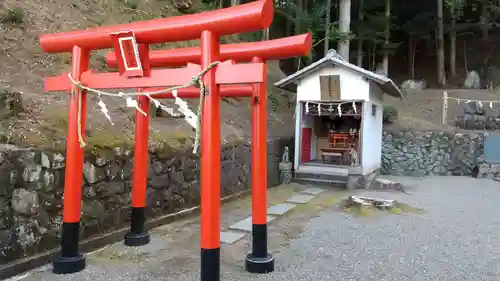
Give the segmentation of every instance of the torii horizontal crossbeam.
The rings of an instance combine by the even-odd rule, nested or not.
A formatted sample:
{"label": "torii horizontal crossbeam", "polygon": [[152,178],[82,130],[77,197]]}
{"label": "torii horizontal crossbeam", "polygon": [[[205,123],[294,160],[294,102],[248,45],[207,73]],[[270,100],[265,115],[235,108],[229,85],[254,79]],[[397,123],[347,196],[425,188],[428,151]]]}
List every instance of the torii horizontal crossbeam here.
{"label": "torii horizontal crossbeam", "polygon": [[[225,44],[220,46],[220,60],[234,60],[237,62],[249,62],[255,57],[259,57],[265,61],[270,60],[275,60],[284,59],[297,56],[306,56],[310,51],[312,44],[311,34],[308,33],[299,35],[288,37],[264,41],[239,43],[235,44]],[[174,67],[184,66],[188,63],[199,63],[201,55],[201,49],[197,47],[192,48],[185,48],[162,50],[151,50],[149,54],[149,63],[151,67],[163,67],[167,66]],[[106,55],[106,60],[109,66],[116,67],[117,63],[115,52],[111,52]]]}
{"label": "torii horizontal crossbeam", "polygon": [[[175,69],[162,69],[152,70],[150,77],[139,77],[131,78],[123,76],[118,73],[96,73],[92,71],[87,71],[82,74],[79,82],[87,87],[95,89],[145,88],[162,87],[168,87],[182,85],[188,83],[201,72],[201,68],[199,65],[189,64],[187,67]],[[228,61],[217,66],[216,79],[216,84],[241,84],[262,83],[266,78],[264,74],[266,65],[262,63],[233,64]],[[68,72],[58,76],[45,78],[44,89],[46,92],[59,91],[70,91],[73,85],[68,76]]]}
{"label": "torii horizontal crossbeam", "polygon": [[202,31],[207,30],[215,33],[219,36],[255,31],[267,28],[271,25],[274,14],[274,1],[270,0],[264,0],[213,11],[179,17],[171,17],[105,27],[100,27],[79,31],[66,32],[51,34],[45,34],[40,36],[40,45],[45,52],[53,53],[70,52],[75,45],[89,50],[111,48],[112,46],[112,40],[109,34],[130,30],[134,32],[138,43],[152,44],[170,42],[190,40],[199,38]]}

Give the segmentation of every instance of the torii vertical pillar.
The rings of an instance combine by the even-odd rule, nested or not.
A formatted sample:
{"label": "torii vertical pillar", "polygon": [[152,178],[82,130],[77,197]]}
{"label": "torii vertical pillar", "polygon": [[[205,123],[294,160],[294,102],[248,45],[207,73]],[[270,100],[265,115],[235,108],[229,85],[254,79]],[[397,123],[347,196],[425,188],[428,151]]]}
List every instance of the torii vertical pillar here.
{"label": "torii vertical pillar", "polygon": [[[150,243],[150,232],[145,229],[146,215],[145,213],[146,209],[147,183],[148,179],[148,151],[150,108],[150,102],[147,96],[142,95],[137,97],[138,107],[147,115],[145,116],[138,110],[136,110],[136,117],[133,168],[132,205],[130,216],[130,230],[125,236],[124,243],[128,246],[141,246]],[[143,70],[143,76],[151,76],[149,60],[149,45],[140,43],[138,46],[139,57]],[[139,93],[144,89],[138,89]]]}
{"label": "torii vertical pillar", "polygon": [[[220,280],[220,171],[220,106],[219,87],[216,83],[215,76],[216,66],[204,74],[203,81],[208,90],[207,95],[204,99],[202,114],[201,143],[201,226],[201,281],[216,281]],[[201,36],[201,65],[202,69],[206,69],[211,63],[219,59],[219,39],[212,31],[202,31]]]}
{"label": "torii vertical pillar", "polygon": [[133,169],[132,206],[130,216],[130,230],[125,236],[124,244],[128,246],[140,246],[148,244],[150,241],[150,233],[145,229],[146,213],[145,215],[146,204],[148,173],[148,147],[150,103],[148,96],[138,96],[137,99],[139,108],[148,116],[144,116],[139,110],[136,110],[136,118],[135,137],[134,148]]}
{"label": "torii vertical pillar", "polygon": [[[252,252],[246,256],[245,265],[247,271],[253,273],[266,273],[274,271],[274,257],[268,253],[267,244],[267,147],[267,107],[266,82],[255,84],[251,107],[252,128],[251,133],[252,138],[251,143],[251,148],[252,168],[251,167],[252,186]],[[263,63],[262,58],[252,58],[252,62],[259,63]]]}
{"label": "torii vertical pillar", "polygon": [[[78,251],[80,228],[80,217],[83,174],[83,166],[84,156],[83,149],[80,145],[78,133],[79,130],[78,125],[80,117],[81,128],[81,132],[83,139],[86,126],[86,91],[78,89],[73,85],[73,90],[70,96],[68,118],[68,126],[65,177],[63,204],[63,217],[61,247],[61,252],[54,262],[53,273],[62,274],[77,272],[83,270],[86,265],[85,257]],[[72,53],[72,73],[75,79],[80,79],[81,74],[88,70],[89,62],[89,51],[74,45]]]}

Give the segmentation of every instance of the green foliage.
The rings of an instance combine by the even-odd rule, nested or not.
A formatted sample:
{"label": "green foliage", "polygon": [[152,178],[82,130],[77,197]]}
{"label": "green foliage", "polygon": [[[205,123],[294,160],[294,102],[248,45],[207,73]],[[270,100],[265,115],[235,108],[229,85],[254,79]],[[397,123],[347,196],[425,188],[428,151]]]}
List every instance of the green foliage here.
{"label": "green foliage", "polygon": [[290,1],[286,1],[286,5],[278,5],[276,11],[279,14],[283,16],[288,20],[296,23],[295,30],[295,34],[298,34],[310,31],[325,30],[325,23],[324,18],[326,10],[326,5],[323,3],[318,3],[311,8],[306,10],[299,8],[294,2]]}
{"label": "green foliage", "polygon": [[276,113],[277,111],[277,110],[279,103],[278,98],[272,93],[270,93],[269,96],[269,100],[271,105],[271,109],[272,113]]}
{"label": "green foliage", "polygon": [[[308,32],[311,33],[313,41],[313,45],[316,45],[323,40],[326,28],[330,28],[332,30],[331,34],[331,38],[337,37],[336,36],[333,22],[328,26],[327,26],[324,19],[326,11],[326,5],[323,3],[318,3],[312,6],[308,9],[302,9],[296,5],[294,1],[283,1],[279,2],[276,2],[276,13],[286,19],[286,20],[294,23],[295,34],[300,34]],[[300,64],[306,66],[308,62],[312,62],[315,52],[314,47],[308,58],[299,58]]]}
{"label": "green foliage", "polygon": [[[378,46],[377,49],[381,52],[387,52],[391,54],[395,52],[402,42],[390,42],[386,43],[386,26],[389,20],[383,12],[377,11],[373,11],[366,14],[364,22],[357,22],[357,28],[361,29],[363,34],[363,40],[369,42],[374,46]],[[391,25],[391,30],[395,29],[395,25]]]}
{"label": "green foliage", "polygon": [[500,26],[499,22],[500,18],[500,0],[490,0],[489,3],[490,3],[488,7],[488,18],[490,23],[490,27],[491,27],[495,28]]}
{"label": "green foliage", "polygon": [[435,29],[435,22],[436,18],[433,12],[423,12],[415,15],[410,18],[401,25],[401,26],[394,29],[396,31],[402,31],[407,34],[411,35],[416,39],[432,39],[433,33]]}
{"label": "green foliage", "polygon": [[445,0],[444,2],[446,7],[450,10],[450,15],[456,19],[457,19],[463,16],[463,9],[465,5],[465,0]]}
{"label": "green foliage", "polygon": [[256,32],[252,32],[239,34],[239,37],[241,41],[250,42],[260,41],[262,38],[262,32],[260,31],[254,31]]}
{"label": "green foliage", "polygon": [[[342,42],[352,40],[356,38],[355,34],[352,32],[344,32],[340,31],[339,27],[339,23],[338,21],[334,21],[333,23],[332,21],[328,27],[330,31],[329,33],[330,35],[328,39],[333,41]],[[324,34],[324,30],[322,30],[323,32]]]}
{"label": "green foliage", "polygon": [[383,122],[386,124],[391,124],[395,122],[398,118],[398,111],[395,107],[386,105],[386,106],[383,107]]}
{"label": "green foliage", "polygon": [[12,8],[7,10],[7,12],[2,18],[2,22],[4,23],[8,23],[15,24],[19,25],[24,23],[24,19],[25,15],[23,9],[16,7],[17,8]]}
{"label": "green foliage", "polygon": [[212,10],[218,9],[218,3],[215,1],[200,1],[200,2],[197,7],[197,12],[211,11]]}

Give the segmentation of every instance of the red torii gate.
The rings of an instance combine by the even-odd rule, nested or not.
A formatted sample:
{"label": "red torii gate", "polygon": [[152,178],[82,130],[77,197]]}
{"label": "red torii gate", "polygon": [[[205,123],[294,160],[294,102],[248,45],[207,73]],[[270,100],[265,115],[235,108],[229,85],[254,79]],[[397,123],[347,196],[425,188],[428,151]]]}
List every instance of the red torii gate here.
{"label": "red torii gate", "polygon": [[[218,36],[267,28],[271,24],[273,13],[273,1],[264,0],[235,7],[201,14],[120,25],[112,27],[96,28],[84,31],[53,34],[41,36],[41,46],[47,52],[72,52],[73,56],[72,77],[87,87],[98,89],[121,88],[147,88],[172,86],[187,83],[200,72],[201,67],[193,65],[178,69],[149,70],[148,44],[194,39],[201,36],[201,65],[205,68],[219,59]],[[219,94],[219,84],[234,84],[259,83],[259,92],[265,98],[265,65],[261,63],[241,64],[223,63],[207,72],[203,80],[208,87],[209,93],[203,103],[202,126],[201,187],[201,280],[220,280],[219,234],[220,223],[220,96],[250,96],[251,88],[243,86],[222,88]],[[85,127],[86,93],[73,85],[65,75],[46,79],[45,90],[50,91],[73,91],[70,100],[68,122],[67,159],[65,183],[61,256],[54,263],[54,273],[70,273],[82,270],[85,266],[85,258],[78,252],[83,153],[78,141],[79,121],[81,126]],[[112,36],[118,32],[130,30],[138,44],[143,73],[130,75],[124,72],[99,74],[88,71],[89,52],[93,50],[112,47],[117,41]],[[263,110],[256,110],[259,127],[259,135],[254,150],[256,155],[266,155],[265,105]],[[267,242],[265,242],[266,251],[264,256],[247,256],[247,263],[253,264],[257,272],[272,271],[274,259],[267,252]],[[266,226],[266,185],[260,187],[262,196],[255,204],[262,207],[258,212],[263,220],[257,223]],[[194,89],[179,90],[179,96],[192,96]],[[266,168],[260,169],[261,177],[265,178]],[[158,97],[168,98],[173,96],[166,94]],[[134,188],[133,193],[138,194],[138,189]],[[131,237],[140,240],[145,237]],[[136,143],[138,148],[145,145]],[[136,154],[142,155],[138,150]],[[146,103],[141,102],[141,107]]]}
{"label": "red torii gate", "polygon": [[[259,257],[264,258],[268,256],[267,247],[266,205],[267,179],[267,147],[262,145],[266,144],[266,86],[263,82],[255,88],[252,95],[254,103],[252,107],[252,139],[251,143],[252,149],[252,240],[252,253],[247,257],[246,268],[249,272],[273,271],[271,267],[256,266],[251,257]],[[299,35],[266,41],[220,45],[220,60],[233,60],[237,62],[264,62],[268,60],[276,60],[299,56],[304,56],[308,54],[312,46],[311,34]],[[154,67],[174,67],[183,66],[187,63],[199,63],[201,56],[200,48],[180,48],[182,49],[160,50],[149,51],[149,66]],[[148,135],[148,118],[138,112],[136,118],[135,151],[147,151]],[[134,188],[145,192],[147,172],[146,168],[147,159],[140,160],[136,156],[133,167],[144,167],[144,171],[138,171],[134,169]],[[231,92],[231,96],[235,97],[241,92],[241,97],[248,96],[244,85],[239,87],[227,88]],[[118,62],[116,52],[109,52],[106,58],[108,65],[115,68]],[[134,221],[132,216],[131,229],[132,234],[134,228],[141,230]],[[149,109],[149,105],[146,100],[143,110]]]}

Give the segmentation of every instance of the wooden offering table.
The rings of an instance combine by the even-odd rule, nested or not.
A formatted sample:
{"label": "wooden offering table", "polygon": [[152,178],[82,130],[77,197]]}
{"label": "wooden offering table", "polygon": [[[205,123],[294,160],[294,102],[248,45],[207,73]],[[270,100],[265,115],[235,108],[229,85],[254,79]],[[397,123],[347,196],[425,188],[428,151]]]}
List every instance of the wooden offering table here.
{"label": "wooden offering table", "polygon": [[340,160],[340,165],[342,165],[342,159],[344,158],[344,154],[347,153],[348,153],[349,148],[345,147],[346,148],[340,147],[336,147],[338,148],[322,148],[321,151],[322,163],[325,163],[325,156],[332,157],[338,157]]}
{"label": "wooden offering table", "polygon": [[353,148],[357,150],[358,134],[343,133],[339,132],[340,133],[329,133],[328,138],[328,147],[321,148],[321,153],[322,163],[325,163],[325,157],[338,157],[340,160],[340,165],[343,165],[343,159],[347,157],[350,149]]}

